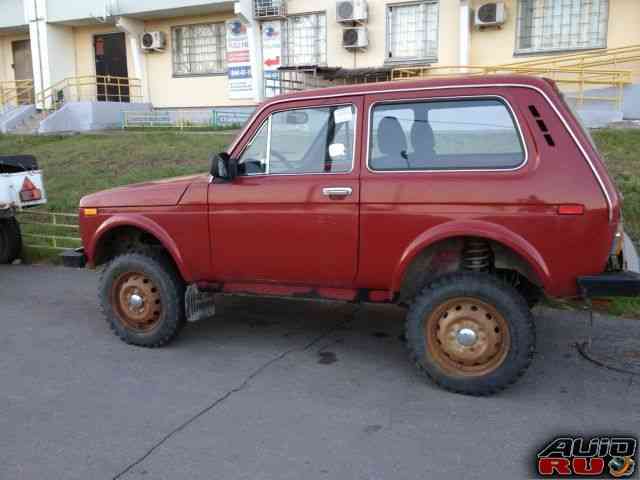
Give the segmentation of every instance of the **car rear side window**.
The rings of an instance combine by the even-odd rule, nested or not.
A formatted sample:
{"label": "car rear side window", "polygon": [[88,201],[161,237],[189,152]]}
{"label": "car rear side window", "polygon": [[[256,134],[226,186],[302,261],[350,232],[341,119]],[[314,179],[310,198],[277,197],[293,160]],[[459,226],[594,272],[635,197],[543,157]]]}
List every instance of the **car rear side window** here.
{"label": "car rear side window", "polygon": [[369,153],[369,169],[380,171],[432,170],[464,170],[513,169],[523,164],[526,158],[521,135],[510,110],[502,100],[491,98],[476,99],[422,101],[418,102],[377,104],[372,111]]}

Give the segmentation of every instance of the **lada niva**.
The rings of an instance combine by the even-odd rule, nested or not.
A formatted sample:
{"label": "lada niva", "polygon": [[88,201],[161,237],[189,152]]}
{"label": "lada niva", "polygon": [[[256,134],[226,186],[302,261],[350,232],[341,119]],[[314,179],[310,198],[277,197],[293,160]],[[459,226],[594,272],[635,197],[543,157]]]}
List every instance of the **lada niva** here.
{"label": "lada niva", "polygon": [[492,395],[517,380],[530,364],[535,348],[535,327],[530,308],[543,297],[584,297],[640,294],[640,275],[626,270],[626,258],[636,253],[625,247],[620,197],[595,146],[552,81],[535,77],[494,75],[356,85],[300,92],[264,101],[227,151],[212,156],[209,173],[136,185],[87,195],[80,202],[80,224],[84,250],[74,253],[93,267],[103,265],[99,296],[104,314],[116,335],[129,344],[156,348],[174,339],[187,320],[211,311],[210,299],[215,292],[319,298],[356,302],[390,302],[407,307],[406,340],[413,360],[436,384],[458,393]]}

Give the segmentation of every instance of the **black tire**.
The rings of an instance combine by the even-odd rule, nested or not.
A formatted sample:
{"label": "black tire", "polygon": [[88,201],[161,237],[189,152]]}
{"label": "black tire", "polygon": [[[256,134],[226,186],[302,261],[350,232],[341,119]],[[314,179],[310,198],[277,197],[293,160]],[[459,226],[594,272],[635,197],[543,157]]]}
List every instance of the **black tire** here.
{"label": "black tire", "polygon": [[[172,262],[166,255],[149,252],[143,253],[128,253],[117,257],[106,266],[102,273],[99,290],[99,298],[103,313],[112,330],[120,339],[129,344],[150,348],[162,347],[176,337],[185,323],[184,298],[185,286]],[[131,325],[131,320],[120,300],[125,293],[125,288],[133,288],[119,283],[128,276],[144,288],[149,288],[149,293],[155,288],[153,300],[139,308],[144,310],[140,315],[153,317],[148,329],[136,328]],[[153,303],[160,303],[158,315],[152,315]],[[143,285],[145,279],[153,286]]]}
{"label": "black tire", "polygon": [[8,264],[19,258],[22,252],[22,237],[19,225],[15,218],[9,218],[7,219],[0,220],[0,264]]}
{"label": "black tire", "polygon": [[532,309],[540,303],[544,298],[544,294],[542,290],[538,288],[534,287],[529,287],[525,288],[517,289],[523,297],[529,308]]}
{"label": "black tire", "polygon": [[[532,315],[525,300],[515,288],[496,277],[482,273],[460,272],[443,276],[433,282],[416,297],[408,312],[406,326],[406,339],[412,357],[419,369],[426,373],[436,384],[449,391],[470,395],[491,395],[503,390],[521,377],[530,365],[535,349],[535,328]],[[462,302],[468,301],[472,310],[476,301],[481,307],[478,313],[468,314],[492,318],[490,314],[481,310],[483,305],[491,309],[507,329],[509,334],[489,332],[489,339],[500,338],[501,350],[488,360],[496,363],[492,365],[488,363],[485,372],[482,364],[461,365],[460,358],[449,357],[446,351],[457,348],[461,351],[472,347],[446,340],[451,333],[448,329],[440,333],[443,326],[454,330],[465,318],[466,313],[457,314],[462,320],[447,320],[448,310],[441,310],[457,303],[459,298]],[[494,349],[493,345],[480,345],[486,349]],[[487,336],[481,326],[479,335]],[[497,326],[494,332],[502,332]],[[442,337],[448,346],[443,346]],[[477,306],[473,312],[478,312]]]}

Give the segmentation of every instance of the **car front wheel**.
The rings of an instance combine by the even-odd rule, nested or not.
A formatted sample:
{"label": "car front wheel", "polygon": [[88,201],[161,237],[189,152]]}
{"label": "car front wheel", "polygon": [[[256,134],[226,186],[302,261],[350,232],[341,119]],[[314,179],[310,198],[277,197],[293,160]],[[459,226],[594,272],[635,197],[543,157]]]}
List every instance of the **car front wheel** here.
{"label": "car front wheel", "polygon": [[185,322],[184,305],[184,284],[170,260],[162,254],[128,253],[117,257],[104,269],[101,279],[99,295],[102,309],[107,321],[116,335],[126,343],[150,348],[163,346],[177,336]]}
{"label": "car front wheel", "polygon": [[488,395],[497,393],[516,381],[526,370],[531,362],[535,347],[535,330],[532,316],[525,300],[513,287],[493,276],[481,273],[460,272],[443,276],[424,289],[411,305],[407,318],[406,335],[409,348],[416,363],[435,383],[448,390],[469,395]]}

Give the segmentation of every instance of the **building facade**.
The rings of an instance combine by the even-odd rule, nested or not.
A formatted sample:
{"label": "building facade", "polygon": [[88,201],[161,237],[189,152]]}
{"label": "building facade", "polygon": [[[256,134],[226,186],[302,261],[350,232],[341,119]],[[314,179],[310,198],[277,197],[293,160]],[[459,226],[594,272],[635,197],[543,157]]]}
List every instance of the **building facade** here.
{"label": "building facade", "polygon": [[[279,91],[269,82],[280,77],[282,71],[301,70],[317,76],[339,75],[359,81],[405,66],[495,65],[559,54],[640,44],[640,2],[636,0],[505,0],[497,3],[484,0],[354,0],[350,2],[341,0],[82,0],[0,0],[0,83],[31,78],[36,92],[44,92],[69,78],[89,78],[101,75],[139,79],[138,94],[125,90],[126,101],[138,98],[158,108],[249,106]],[[108,85],[100,92],[94,81],[93,100],[109,100],[116,90]]]}

